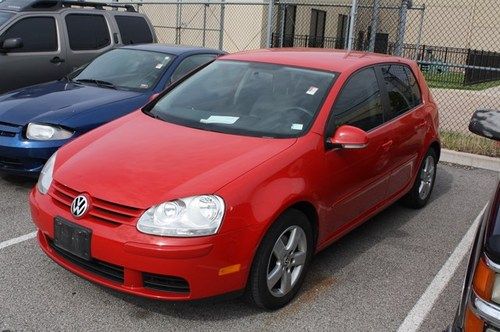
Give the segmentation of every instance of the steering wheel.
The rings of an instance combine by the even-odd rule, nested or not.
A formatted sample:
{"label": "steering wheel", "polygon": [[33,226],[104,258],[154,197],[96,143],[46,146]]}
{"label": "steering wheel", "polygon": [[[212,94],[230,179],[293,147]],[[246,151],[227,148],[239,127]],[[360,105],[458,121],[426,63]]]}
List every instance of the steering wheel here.
{"label": "steering wheel", "polygon": [[303,114],[307,115],[309,117],[314,117],[314,114],[309,111],[306,109],[301,107],[295,106],[291,107],[290,107],[284,110],[285,113],[288,113],[294,111],[298,111]]}

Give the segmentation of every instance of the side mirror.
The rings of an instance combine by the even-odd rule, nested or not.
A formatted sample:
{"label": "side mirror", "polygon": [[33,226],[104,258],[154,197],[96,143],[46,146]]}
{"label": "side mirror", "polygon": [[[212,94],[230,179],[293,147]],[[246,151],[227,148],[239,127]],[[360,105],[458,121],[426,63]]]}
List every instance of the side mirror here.
{"label": "side mirror", "polygon": [[1,50],[6,53],[7,52],[11,50],[18,49],[23,47],[23,42],[21,38],[10,38],[5,40],[1,46]]}
{"label": "side mirror", "polygon": [[359,128],[347,125],[343,125],[337,129],[333,137],[327,139],[326,144],[327,149],[360,149],[365,148],[368,144],[368,136],[366,132]]}
{"label": "side mirror", "polygon": [[469,125],[469,129],[471,132],[484,137],[498,141],[500,141],[500,110],[495,110],[492,109],[488,110],[479,110],[475,111],[470,121]]}

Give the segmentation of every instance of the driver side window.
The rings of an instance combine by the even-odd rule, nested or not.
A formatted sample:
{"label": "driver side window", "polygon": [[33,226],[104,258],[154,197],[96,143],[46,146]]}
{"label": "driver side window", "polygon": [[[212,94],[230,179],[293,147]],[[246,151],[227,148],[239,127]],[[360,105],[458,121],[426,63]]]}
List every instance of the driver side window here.
{"label": "driver side window", "polygon": [[57,51],[58,47],[57,33],[55,20],[53,17],[43,16],[38,17],[30,17],[22,19],[14,23],[0,38],[0,45],[7,39],[14,38],[22,38],[23,47],[9,51],[12,53],[47,52]]}
{"label": "driver side window", "polygon": [[352,75],[341,91],[333,107],[333,111],[334,129],[343,125],[349,125],[368,131],[382,124],[384,120],[383,117],[383,110],[380,90],[374,68],[366,68]]}

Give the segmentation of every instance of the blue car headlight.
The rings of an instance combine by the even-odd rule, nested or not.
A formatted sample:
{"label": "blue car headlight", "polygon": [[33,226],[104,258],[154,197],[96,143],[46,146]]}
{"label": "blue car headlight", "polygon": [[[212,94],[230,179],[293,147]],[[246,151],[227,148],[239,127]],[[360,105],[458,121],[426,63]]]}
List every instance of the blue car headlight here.
{"label": "blue car headlight", "polygon": [[62,140],[71,138],[75,133],[65,129],[58,126],[47,125],[32,123],[27,126],[26,137],[31,140],[43,141],[48,140]]}

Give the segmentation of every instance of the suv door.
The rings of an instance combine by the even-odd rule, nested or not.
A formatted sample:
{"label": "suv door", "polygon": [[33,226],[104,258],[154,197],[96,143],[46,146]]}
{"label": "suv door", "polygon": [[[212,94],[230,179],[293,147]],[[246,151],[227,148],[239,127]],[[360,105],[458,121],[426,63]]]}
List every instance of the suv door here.
{"label": "suv door", "polygon": [[66,57],[65,51],[65,45],[60,33],[61,29],[56,19],[59,15],[42,14],[22,15],[10,24],[0,35],[0,43],[9,38],[21,38],[23,43],[22,48],[10,50],[8,53],[0,53],[0,70],[2,78],[0,80],[0,92],[3,92],[26,86],[61,78],[66,72],[67,67],[64,61]]}
{"label": "suv door", "polygon": [[368,132],[369,144],[364,149],[337,149],[326,151],[325,158],[327,169],[330,173],[327,181],[325,197],[329,197],[330,214],[326,217],[332,222],[328,225],[328,234],[332,235],[351,227],[365,217],[385,204],[389,174],[390,151],[392,144],[393,132],[384,125],[383,104],[382,94],[376,72],[373,67],[368,67],[353,74],[345,84],[336,100],[331,113],[326,132],[326,137],[331,137],[337,128],[343,125],[350,125]]}
{"label": "suv door", "polygon": [[105,13],[99,13],[84,11],[73,11],[66,12],[63,16],[66,27],[66,35],[68,47],[67,54],[67,60],[69,67],[73,70],[91,61],[99,55],[113,48],[112,33],[112,29]]}
{"label": "suv door", "polygon": [[387,126],[393,133],[393,151],[390,162],[392,175],[388,187],[388,195],[392,196],[396,195],[406,189],[411,185],[414,174],[419,167],[418,155],[422,149],[422,145],[425,141],[426,128],[425,111],[421,96],[418,82],[412,71],[408,66],[400,64],[387,64],[379,67],[383,80],[383,86],[384,94],[387,99],[385,114]]}

